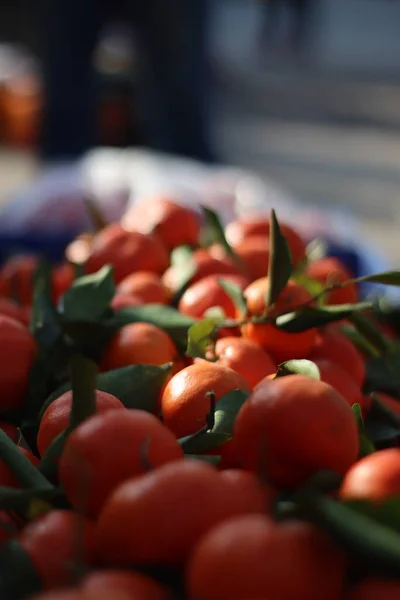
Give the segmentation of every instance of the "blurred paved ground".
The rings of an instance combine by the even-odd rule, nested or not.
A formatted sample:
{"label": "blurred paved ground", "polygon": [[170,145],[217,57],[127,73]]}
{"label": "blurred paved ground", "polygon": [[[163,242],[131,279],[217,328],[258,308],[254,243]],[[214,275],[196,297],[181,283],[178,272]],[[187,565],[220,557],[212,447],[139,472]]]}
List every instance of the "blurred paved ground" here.
{"label": "blurred paved ground", "polygon": [[[226,161],[252,168],[262,175],[274,178],[306,204],[349,208],[357,214],[367,239],[381,247],[400,263],[400,245],[397,240],[400,223],[400,38],[398,34],[400,22],[400,2],[384,0],[321,0],[319,19],[313,38],[313,59],[303,70],[286,62],[270,60],[268,67],[259,65],[254,49],[258,3],[242,0],[220,0],[213,27],[212,44],[218,59],[217,77],[220,83],[215,118],[215,138]],[[0,186],[2,198],[31,178],[35,170],[35,161],[29,154],[4,152],[0,153]],[[372,66],[372,73],[364,71],[367,65]]]}
{"label": "blurred paved ground", "polygon": [[320,13],[312,42],[314,53],[307,67],[301,68],[280,60],[270,59],[267,67],[259,65],[255,51],[258,10],[257,2],[221,2],[215,25],[214,44],[220,59],[220,74],[224,92],[220,95],[216,134],[223,153],[232,162],[253,168],[261,174],[274,178],[299,197],[305,204],[349,207],[358,216],[366,235],[400,262],[400,244],[398,240],[398,228],[400,224],[400,60],[400,3],[366,0],[335,0],[337,11],[331,10],[332,3],[321,2]]}

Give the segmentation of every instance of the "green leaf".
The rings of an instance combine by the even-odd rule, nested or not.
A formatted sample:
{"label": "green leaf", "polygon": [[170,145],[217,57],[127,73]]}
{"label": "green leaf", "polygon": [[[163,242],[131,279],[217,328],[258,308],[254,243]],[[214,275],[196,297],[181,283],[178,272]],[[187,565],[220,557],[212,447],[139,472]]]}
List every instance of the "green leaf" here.
{"label": "green leaf", "polygon": [[237,310],[239,316],[243,316],[247,313],[247,309],[246,302],[243,292],[239,286],[231,281],[222,277],[217,279],[218,284],[222,287],[225,292],[232,301]]}
{"label": "green leaf", "polygon": [[40,591],[42,587],[42,582],[30,556],[28,553],[17,540],[11,540],[2,545],[0,552],[0,597],[4,600],[23,600],[28,597],[32,596]]}
{"label": "green leaf", "polygon": [[[66,368],[69,356],[69,351],[62,337],[50,348],[45,350],[41,349],[38,354],[29,374],[29,380],[28,391],[22,409],[20,424],[23,429],[38,425],[38,416],[45,401],[50,392],[59,386],[66,376]],[[34,439],[29,439],[29,444],[33,449],[35,446],[36,432],[34,432]]]}
{"label": "green leaf", "polygon": [[327,470],[321,470],[316,473],[306,482],[305,487],[306,489],[310,489],[315,492],[316,491],[323,492],[325,493],[334,491],[339,489],[342,483],[343,477],[337,473],[333,471]]}
{"label": "green leaf", "polygon": [[396,496],[382,501],[378,503],[367,500],[347,500],[343,502],[343,504],[374,520],[400,532],[400,497]]}
{"label": "green leaf", "polygon": [[365,420],[365,430],[368,436],[378,448],[397,445],[397,443],[400,438],[400,417],[388,408],[378,398],[376,394],[371,394],[371,405]]}
{"label": "green leaf", "polygon": [[92,323],[84,322],[64,322],[62,327],[64,334],[64,339],[71,353],[73,352],[81,354],[89,359],[99,362],[106,347],[114,333],[111,329],[104,325],[102,321]]}
{"label": "green leaf", "polygon": [[96,403],[96,380],[98,373],[98,368],[97,364],[81,355],[75,355],[71,357],[70,365],[71,373],[71,382],[73,395],[72,406],[70,416],[70,428],[72,429],[91,416],[95,414],[97,410]]}
{"label": "green leaf", "polygon": [[58,341],[62,333],[57,312],[52,302],[52,284],[51,279],[52,275],[51,266],[46,260],[42,259],[39,263],[33,279],[33,300],[31,316],[30,329],[40,348],[49,349]]}
{"label": "green leaf", "polygon": [[356,279],[357,282],[368,282],[381,284],[391,286],[400,286],[400,271],[387,271],[389,272],[384,272],[376,274],[363,276]]}
{"label": "green leaf", "polygon": [[221,306],[212,306],[205,311],[203,316],[205,319],[209,319],[213,320],[216,324],[224,322],[226,318],[225,312]]}
{"label": "green leaf", "polygon": [[360,352],[368,357],[379,357],[380,355],[379,351],[368,341],[360,331],[356,329],[354,325],[345,323],[345,324],[340,326],[340,330],[357,348]]}
{"label": "green leaf", "polygon": [[[173,363],[167,363],[159,366],[155,365],[132,365],[101,373],[96,377],[96,389],[115,395],[128,408],[134,408],[154,413],[157,406],[160,392],[166,380],[172,369]],[[53,401],[67,391],[71,389],[71,384],[67,383],[51,394],[45,403],[42,409],[42,414]]]}
{"label": "green leaf", "polygon": [[312,279],[308,277],[303,273],[294,273],[291,278],[307,290],[312,297],[321,295],[319,299],[321,305],[323,303],[323,297],[322,293],[325,287],[321,282]]}
{"label": "green leaf", "polygon": [[232,435],[235,422],[238,413],[250,394],[250,393],[239,389],[229,392],[221,397],[217,403],[214,415],[214,426],[212,431],[215,433],[223,433]]}
{"label": "green leaf", "polygon": [[373,323],[373,322],[364,315],[359,313],[354,313],[349,316],[349,318],[356,328],[376,351],[380,355],[387,355],[387,353],[392,351],[394,347],[394,343],[385,336]]}
{"label": "green leaf", "polygon": [[35,489],[52,489],[52,485],[50,483],[30,461],[20,450],[12,440],[7,435],[1,428],[0,431],[0,453],[1,459],[7,466],[22,486],[26,488]]}
{"label": "green leaf", "polygon": [[366,380],[364,384],[364,389],[365,393],[369,393],[379,391],[385,392],[396,397],[400,397],[400,372],[398,364],[400,357],[400,353],[397,349],[396,353],[383,357],[368,359],[366,366]]}
{"label": "green leaf", "polygon": [[365,426],[365,430],[368,437],[374,445],[376,449],[381,449],[397,445],[397,443],[400,438],[400,431],[392,426],[391,424],[380,421],[367,420]]}
{"label": "green leaf", "polygon": [[391,577],[397,577],[400,569],[400,535],[389,527],[378,522],[352,507],[319,494],[310,494],[298,499],[298,504],[303,516],[325,530],[339,545],[343,547],[366,572]]}
{"label": "green leaf", "polygon": [[356,419],[359,430],[364,430],[364,421],[362,415],[360,404],[356,403],[352,405],[352,411]]}
{"label": "green leaf", "polygon": [[359,458],[363,457],[373,453],[376,449],[366,433],[360,405],[356,403],[352,405],[352,410],[357,422],[359,434]]}
{"label": "green leaf", "polygon": [[57,497],[60,491],[55,488],[48,488],[32,490],[26,490],[10,488],[11,487],[0,486],[0,510],[9,511],[15,511],[19,514],[29,519],[34,516],[38,516],[38,504],[40,503],[44,513],[46,505],[50,511],[52,508],[51,502]]}
{"label": "green leaf", "polygon": [[96,322],[105,315],[110,306],[110,303],[115,294],[115,285],[113,279],[113,270],[112,266],[106,265],[96,273],[90,275],[86,275],[75,280],[62,298],[61,304],[63,319],[68,322],[85,322],[92,323]]}
{"label": "green leaf", "polygon": [[196,323],[189,328],[188,333],[188,340],[187,344],[186,355],[194,358],[199,357],[204,358],[207,351],[214,341],[214,336],[216,329],[216,320],[208,318]]}
{"label": "green leaf", "polygon": [[321,307],[319,308],[309,307],[279,316],[276,320],[275,324],[278,328],[290,333],[296,333],[310,329],[314,327],[320,327],[329,323],[347,318],[353,313],[368,310],[372,308],[371,302],[361,302],[356,304],[347,304]]}
{"label": "green leaf", "polygon": [[39,464],[40,473],[52,482],[58,482],[58,468],[59,460],[62,454],[68,436],[70,432],[70,428],[67,428],[56,437],[47,449]]}
{"label": "green leaf", "polygon": [[[389,423],[400,431],[400,416],[388,408],[384,403],[380,401],[378,395],[373,393],[371,395],[371,405],[370,409],[368,413],[368,418],[371,414],[371,418],[383,420]],[[399,408],[400,406],[400,399],[399,402]]]}
{"label": "green leaf", "polygon": [[170,262],[175,274],[175,291],[174,298],[176,303],[187,287],[196,271],[197,267],[194,257],[193,249],[189,246],[183,245],[173,249],[170,256]]}
{"label": "green leaf", "polygon": [[207,232],[207,241],[210,246],[213,243],[221,244],[223,247],[227,255],[240,267],[242,263],[227,240],[225,234],[224,229],[219,218],[218,214],[209,208],[204,206],[201,206],[204,215],[205,223],[205,228]]}
{"label": "green leaf", "polygon": [[200,454],[214,449],[224,444],[232,439],[233,430],[237,414],[250,394],[247,392],[237,389],[226,394],[216,403],[214,414],[214,422],[212,430],[205,431],[199,435],[195,434],[181,439],[180,443],[186,454]]}
{"label": "green leaf", "polygon": [[313,379],[320,380],[320,373],[317,365],[313,362],[309,360],[303,359],[295,359],[284,362],[278,365],[277,372],[275,378],[289,375],[294,374],[304,375]]}
{"label": "green leaf", "polygon": [[182,314],[172,307],[159,304],[149,304],[141,306],[133,307],[122,309],[114,314],[114,315],[102,323],[113,332],[128,324],[135,322],[144,322],[153,324],[159,327],[169,334],[180,349],[186,349],[187,337],[188,330],[197,320]]}
{"label": "green leaf", "polygon": [[217,466],[220,464],[221,460],[221,456],[217,455],[195,454],[188,454],[184,456],[186,457],[185,458],[196,460]]}
{"label": "green leaf", "polygon": [[179,439],[179,442],[185,454],[190,455],[194,454],[197,455],[214,449],[224,444],[232,439],[232,435],[227,433],[220,433],[212,431],[208,431],[199,436],[194,435]]}
{"label": "green leaf", "polygon": [[270,253],[269,257],[268,274],[268,287],[266,295],[266,306],[269,307],[275,303],[290,278],[292,271],[292,259],[290,250],[284,235],[281,230],[274,210],[272,210],[270,221],[269,249]]}

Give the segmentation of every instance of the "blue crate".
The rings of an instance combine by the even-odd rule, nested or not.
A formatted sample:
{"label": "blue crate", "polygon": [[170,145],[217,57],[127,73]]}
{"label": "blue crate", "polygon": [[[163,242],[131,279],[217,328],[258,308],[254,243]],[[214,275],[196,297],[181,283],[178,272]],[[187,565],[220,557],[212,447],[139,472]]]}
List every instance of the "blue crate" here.
{"label": "blue crate", "polygon": [[24,235],[0,234],[0,261],[3,262],[11,255],[19,253],[32,253],[47,257],[52,263],[57,263],[62,261],[65,249],[70,242],[74,239],[75,233],[58,232],[54,234],[32,233]]}

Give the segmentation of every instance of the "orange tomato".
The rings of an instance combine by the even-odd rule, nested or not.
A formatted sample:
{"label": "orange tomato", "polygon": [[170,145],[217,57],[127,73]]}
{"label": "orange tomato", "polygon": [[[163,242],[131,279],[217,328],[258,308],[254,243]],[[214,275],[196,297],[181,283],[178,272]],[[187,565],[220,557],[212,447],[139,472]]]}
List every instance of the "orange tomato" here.
{"label": "orange tomato", "polygon": [[25,396],[28,390],[29,373],[37,354],[37,348],[35,340],[28,329],[19,322],[11,318],[4,315],[0,315],[0,355],[2,367],[0,373],[0,409],[19,409],[22,405]]}
{"label": "orange tomato", "polygon": [[182,205],[170,198],[161,196],[154,196],[156,197],[145,198],[133,205],[133,207],[127,211],[122,221],[122,225],[127,229],[131,231],[138,231],[145,234],[154,233],[160,238],[165,247],[169,250],[181,245],[196,246],[198,242],[201,224],[199,214],[186,206]]}
{"label": "orange tomato", "polygon": [[266,379],[261,382],[244,404],[238,414],[235,422],[233,440],[241,466],[266,477],[271,483],[279,488],[288,489],[295,488],[320,470],[330,470],[343,475],[357,459],[359,447],[358,428],[351,409],[345,400],[330,386],[318,380],[299,375],[291,375],[274,380]]}
{"label": "orange tomato", "polygon": [[[42,417],[38,431],[37,442],[37,447],[42,457],[56,437],[60,434],[68,427],[73,398],[72,391],[67,391],[49,405]],[[101,413],[111,409],[124,409],[125,407],[119,399],[112,395],[96,389],[96,403],[97,411]]]}
{"label": "orange tomato", "polygon": [[[49,588],[61,587],[69,584],[71,580],[73,563],[80,559],[89,565],[93,562],[95,555],[95,529],[93,523],[74,512],[69,510],[54,510],[29,523],[22,531],[19,537],[19,542],[30,557],[44,587]],[[80,539],[80,545],[77,544],[77,539]]]}
{"label": "orange tomato", "polygon": [[[267,241],[270,231],[270,219],[262,215],[253,215],[249,217],[242,217],[228,224],[225,231],[228,240],[234,247],[250,237],[259,236],[264,236]],[[297,266],[305,257],[306,244],[298,232],[288,225],[284,223],[280,222],[280,229],[285,237],[291,252],[293,265]]]}
{"label": "orange tomato", "polygon": [[190,285],[181,297],[178,308],[181,313],[197,318],[203,317],[206,311],[212,307],[218,306],[222,308],[227,318],[235,319],[236,313],[236,308],[232,300],[219,284],[218,279],[225,280],[236,285],[242,290],[246,287],[247,281],[242,275],[221,275],[211,274]]}
{"label": "orange tomato", "polygon": [[160,274],[168,267],[168,255],[166,250],[159,240],[155,236],[141,234],[137,232],[129,232],[125,230],[118,224],[114,223],[106,227],[96,235],[91,246],[90,253],[85,265],[86,271],[93,274],[106,264],[112,264],[114,268],[114,278],[116,283],[120,283],[125,277],[136,271],[148,271]]}
{"label": "orange tomato", "polygon": [[312,361],[316,359],[326,359],[337,364],[351,375],[352,379],[361,387],[363,385],[365,377],[365,362],[360,353],[351,341],[342,333],[338,329],[334,324],[318,331],[312,351],[309,357]]}
{"label": "orange tomato", "polygon": [[215,353],[217,357],[217,364],[227,366],[235,371],[243,377],[251,388],[255,387],[264,377],[276,372],[276,365],[268,354],[259,346],[253,342],[244,338],[232,337],[224,337],[217,341],[215,347]]}
{"label": "orange tomato", "polygon": [[141,299],[143,303],[151,303],[168,304],[169,300],[169,296],[166,289],[162,283],[160,278],[156,273],[144,271],[138,271],[129,275],[120,282],[117,288],[117,295],[121,294],[133,296]]}
{"label": "orange tomato", "polygon": [[108,344],[103,354],[101,362],[101,366],[103,370],[111,370],[134,364],[138,364],[161,365],[166,363],[173,362],[177,354],[176,348],[170,337],[161,329],[154,325],[148,323],[136,322],[125,326],[116,332]]}
{"label": "orange tomato", "polygon": [[118,487],[107,501],[99,517],[97,528],[97,542],[100,559],[104,564],[122,566],[126,564],[181,566],[187,561],[189,554],[201,536],[219,522],[237,514],[255,510],[251,504],[246,506],[240,495],[232,493],[232,484],[224,480],[216,469],[210,465],[196,460],[187,459],[165,465],[139,478],[127,481]]}
{"label": "orange tomato", "polygon": [[361,408],[364,408],[364,404],[362,392],[360,387],[351,376],[349,373],[336,363],[329,360],[318,359],[314,361],[319,370],[321,380],[335,388],[346,400],[350,406],[356,403],[360,404]]}
{"label": "orange tomato", "polygon": [[400,448],[390,448],[375,452],[357,461],[348,471],[342,483],[340,490],[340,497],[346,499],[368,499],[374,501],[381,501],[400,494]]}
{"label": "orange tomato", "polygon": [[59,464],[60,479],[66,494],[72,505],[92,517],[97,515],[108,497],[119,484],[126,480],[143,474],[150,468],[155,468],[166,463],[183,458],[183,452],[174,435],[153,415],[140,410],[113,410],[95,415],[77,427],[68,437]]}
{"label": "orange tomato", "polygon": [[346,561],[339,551],[325,535],[310,524],[296,521],[276,523],[264,515],[257,514],[233,517],[218,524],[202,537],[191,554],[186,572],[187,590],[190,598],[213,600],[275,599],[284,600],[339,600],[344,585]]}
{"label": "orange tomato", "polygon": [[167,588],[148,576],[138,572],[133,572],[125,570],[106,570],[104,571],[96,571],[88,575],[84,580],[82,586],[84,591],[97,592],[109,592],[111,597],[116,592],[125,592],[130,600],[172,600],[172,594]]}
{"label": "orange tomato", "polygon": [[[334,257],[325,257],[311,262],[307,267],[305,272],[308,277],[319,282],[325,286],[329,286],[333,284],[341,284],[353,278],[352,275],[343,264],[340,260]],[[349,284],[342,288],[335,289],[325,295],[325,302],[329,305],[345,304],[347,303],[351,304],[357,302],[359,298],[358,290],[356,284]]]}
{"label": "orange tomato", "polygon": [[[307,358],[315,342],[316,330],[311,329],[298,333],[289,333],[279,329],[272,324],[258,324],[249,322],[242,326],[242,336],[260,345],[278,364],[289,359],[302,358]],[[275,306],[269,313],[271,317],[284,312],[290,312],[298,306],[311,301],[311,296],[304,287],[290,279],[276,301]],[[248,286],[244,292],[247,303],[248,310],[251,316],[262,316],[266,309],[266,295],[268,284],[268,278],[264,277],[255,281]]]}

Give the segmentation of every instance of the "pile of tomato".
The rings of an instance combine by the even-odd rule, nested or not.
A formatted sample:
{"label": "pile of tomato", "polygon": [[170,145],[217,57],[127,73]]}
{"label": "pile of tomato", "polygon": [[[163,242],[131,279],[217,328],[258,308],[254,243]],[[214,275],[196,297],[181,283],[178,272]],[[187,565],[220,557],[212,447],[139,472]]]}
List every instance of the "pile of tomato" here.
{"label": "pile of tomato", "polygon": [[205,208],[191,209],[168,198],[156,197],[137,203],[119,223],[105,224],[97,214],[97,229],[74,240],[65,251],[65,263],[54,267],[38,256],[12,256],[0,269],[0,590],[1,599],[72,600],[392,600],[400,598],[400,357],[396,314],[381,303],[360,299],[360,282],[400,285],[400,273],[395,271],[355,279],[343,263],[314,246],[312,251],[297,231],[274,215],[240,218],[223,228],[217,214]]}

